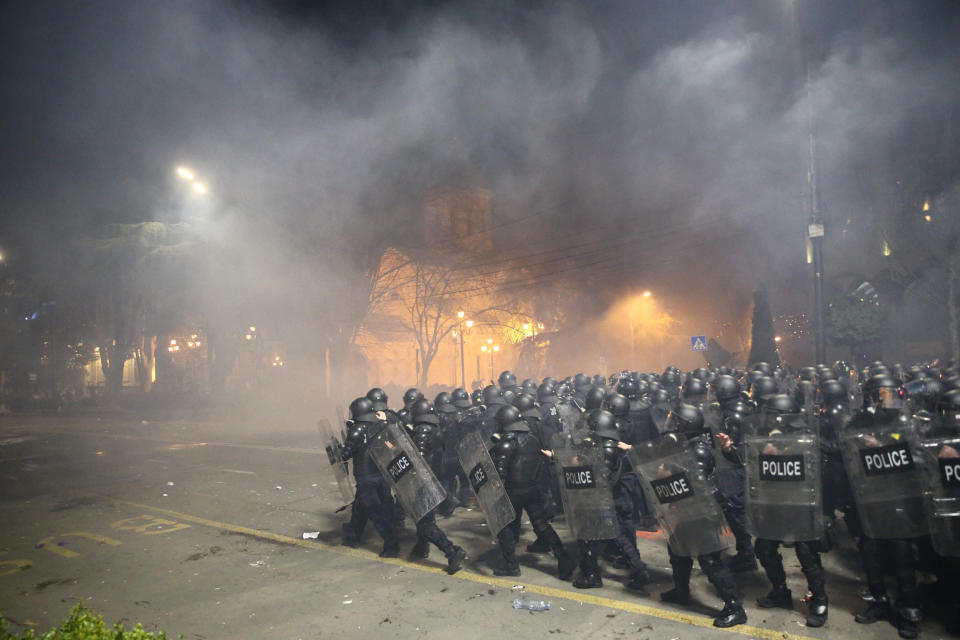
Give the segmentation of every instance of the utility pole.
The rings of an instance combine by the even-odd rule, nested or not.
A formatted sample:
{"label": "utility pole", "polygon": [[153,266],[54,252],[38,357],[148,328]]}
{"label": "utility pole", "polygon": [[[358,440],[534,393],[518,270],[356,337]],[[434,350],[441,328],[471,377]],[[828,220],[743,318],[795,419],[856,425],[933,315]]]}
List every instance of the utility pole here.
{"label": "utility pole", "polygon": [[826,356],[823,281],[824,274],[823,257],[824,224],[818,201],[816,175],[815,119],[809,65],[805,52],[806,90],[806,97],[808,105],[808,177],[809,199],[808,232],[812,247],[814,275],[814,312],[815,358],[816,363],[825,363]]}
{"label": "utility pole", "polygon": [[824,219],[819,208],[816,172],[815,114],[807,41],[799,25],[795,4],[792,8],[795,31],[800,40],[799,45],[802,49],[805,78],[805,98],[807,105],[808,163],[807,185],[809,194],[807,212],[807,237],[810,243],[813,264],[814,306],[813,312],[815,347],[815,363],[825,363],[826,355],[825,326],[825,314],[823,294],[823,243],[825,231]]}

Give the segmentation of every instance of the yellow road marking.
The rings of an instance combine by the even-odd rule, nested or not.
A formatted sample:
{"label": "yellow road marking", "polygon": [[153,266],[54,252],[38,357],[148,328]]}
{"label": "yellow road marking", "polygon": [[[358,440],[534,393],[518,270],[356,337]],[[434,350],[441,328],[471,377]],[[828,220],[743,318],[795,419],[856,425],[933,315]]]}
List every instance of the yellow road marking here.
{"label": "yellow road marking", "polygon": [[80,554],[76,552],[58,545],[54,541],[54,536],[49,536],[39,541],[37,544],[43,549],[66,558],[74,558],[80,555]]}
{"label": "yellow road marking", "polygon": [[147,535],[154,535],[167,533],[189,528],[189,525],[173,521],[146,515],[141,515],[130,518],[122,519],[111,524],[111,527],[116,529],[134,531]]}
{"label": "yellow road marking", "polygon": [[[13,560],[6,560],[0,561],[0,567],[9,565],[13,568],[5,570],[0,570],[0,577],[12,574],[30,568],[32,564],[31,560],[21,559],[17,559]],[[8,551],[0,551],[0,555],[5,555]]]}
{"label": "yellow road marking", "polygon": [[113,546],[118,546],[122,544],[122,541],[112,538],[93,533],[80,531],[82,532],[73,532],[61,534],[59,537],[78,537],[92,540]]}
{"label": "yellow road marking", "polygon": [[[512,580],[461,570],[453,576],[447,576],[446,571],[438,567],[423,565],[396,558],[381,558],[370,551],[331,545],[318,541],[301,539],[233,524],[221,522],[153,506],[122,500],[113,500],[118,503],[209,527],[314,550],[321,550],[348,556],[371,560],[428,573],[509,589],[517,583]],[[765,640],[816,640],[809,637],[748,625],[744,625],[723,629],[713,628],[712,619],[642,604],[533,584],[518,583],[524,585],[527,592],[639,614],[690,625],[734,633]]]}

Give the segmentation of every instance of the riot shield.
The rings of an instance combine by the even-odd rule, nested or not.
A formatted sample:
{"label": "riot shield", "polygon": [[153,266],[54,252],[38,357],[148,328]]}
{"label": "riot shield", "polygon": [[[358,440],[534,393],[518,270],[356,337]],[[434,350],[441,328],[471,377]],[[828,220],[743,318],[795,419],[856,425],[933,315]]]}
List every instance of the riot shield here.
{"label": "riot shield", "polygon": [[771,424],[768,417],[759,430],[751,430],[743,437],[747,471],[746,510],[748,531],[758,538],[788,542],[819,540],[824,533],[824,519],[822,503],[822,481],[820,444],[817,430],[812,427],[807,414],[777,414],[778,423]]}
{"label": "riot shield", "polygon": [[328,420],[320,419],[317,425],[324,440],[325,450],[332,469],[344,504],[348,504],[354,500],[355,490],[349,472],[348,463],[342,458],[340,441]]}
{"label": "riot shield", "polygon": [[742,434],[730,433],[724,421],[722,409],[718,403],[709,403],[703,413],[706,427],[711,431],[715,463],[714,477],[721,493],[725,496],[733,496],[742,493],[744,482],[743,464],[736,458],[732,459],[724,454],[718,443],[717,437],[718,433],[725,433],[733,438],[735,446],[739,448],[742,443]]}
{"label": "riot shield", "polygon": [[555,465],[558,476],[565,516],[573,538],[577,540],[607,540],[616,538],[619,534],[619,526],[614,507],[613,494],[602,452],[598,447],[576,445],[570,434],[558,434],[552,441]]}
{"label": "riot shield", "polygon": [[915,427],[911,419],[903,416],[879,424],[878,417],[863,413],[850,421],[841,435],[842,455],[865,534],[874,539],[912,538],[927,535],[928,527],[923,508],[923,475],[914,457]]}
{"label": "riot shield", "polygon": [[506,491],[486,446],[478,433],[474,432],[463,436],[457,448],[460,464],[467,477],[487,521],[489,533],[495,540],[501,530],[513,521],[516,515],[514,507]]}
{"label": "riot shield", "polygon": [[422,518],[444,501],[447,494],[431,469],[402,428],[395,424],[388,424],[374,436],[368,446],[369,454],[394,492],[406,512],[415,522],[419,522]]}
{"label": "riot shield", "polygon": [[571,403],[567,402],[562,402],[557,405],[557,409],[562,423],[564,431],[568,432],[573,430],[582,415],[578,408]]}
{"label": "riot shield", "polygon": [[657,518],[668,538],[669,545],[675,554],[688,557],[693,557],[726,549],[729,545],[729,537],[723,536],[725,520],[719,505],[713,496],[712,489],[700,471],[694,455],[686,449],[685,443],[666,438],[658,443],[652,442],[633,447],[630,453],[631,462],[643,485],[646,494],[653,497]]}
{"label": "riot shield", "polygon": [[940,555],[946,557],[960,557],[960,437],[955,436],[947,438],[933,438],[922,441],[918,452],[922,458],[922,467],[926,480],[924,496],[925,511],[929,525],[933,548]]}

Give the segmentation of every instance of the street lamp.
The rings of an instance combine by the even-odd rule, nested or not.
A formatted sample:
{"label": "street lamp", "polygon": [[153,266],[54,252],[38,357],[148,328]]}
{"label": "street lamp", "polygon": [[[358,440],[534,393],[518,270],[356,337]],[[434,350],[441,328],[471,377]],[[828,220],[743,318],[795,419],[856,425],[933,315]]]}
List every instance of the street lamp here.
{"label": "street lamp", "polygon": [[[461,310],[457,312],[458,324],[458,332],[460,343],[461,382],[464,389],[468,388],[467,387],[465,379],[465,373],[464,346],[465,336],[463,330],[465,312]],[[468,327],[472,326],[472,322],[467,320],[467,325]]]}
{"label": "street lamp", "polygon": [[176,175],[180,178],[188,182],[194,191],[202,195],[208,194],[208,189],[207,185],[197,179],[196,174],[190,168],[183,166],[178,166],[175,170]]}

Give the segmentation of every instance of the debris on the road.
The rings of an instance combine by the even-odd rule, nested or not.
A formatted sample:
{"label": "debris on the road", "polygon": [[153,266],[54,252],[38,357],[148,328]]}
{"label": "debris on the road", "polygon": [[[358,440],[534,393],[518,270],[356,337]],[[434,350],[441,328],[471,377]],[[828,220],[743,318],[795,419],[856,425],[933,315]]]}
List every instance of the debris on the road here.
{"label": "debris on the road", "polygon": [[302,539],[306,540],[309,539],[318,539],[320,532],[318,531],[314,531],[316,532],[304,532],[302,535]]}
{"label": "debris on the road", "polygon": [[275,485],[275,490],[282,490],[282,486],[278,485],[276,487]]}
{"label": "debris on the road", "polygon": [[248,566],[256,567],[260,567],[265,566],[265,561],[262,559],[248,564],[250,565]]}
{"label": "debris on the road", "polygon": [[163,497],[168,497],[168,494],[167,493],[163,493],[162,496]]}
{"label": "debris on the road", "polygon": [[166,482],[167,486],[175,486],[175,483],[171,481]]}
{"label": "debris on the road", "polygon": [[516,584],[511,587],[511,591],[516,592],[521,591],[525,591],[525,586],[520,584]]}
{"label": "debris on the road", "polygon": [[146,425],[150,423],[146,420],[143,420],[142,419],[141,424]]}
{"label": "debris on the road", "polygon": [[341,603],[344,605],[348,605],[353,603],[353,600],[345,600]]}

